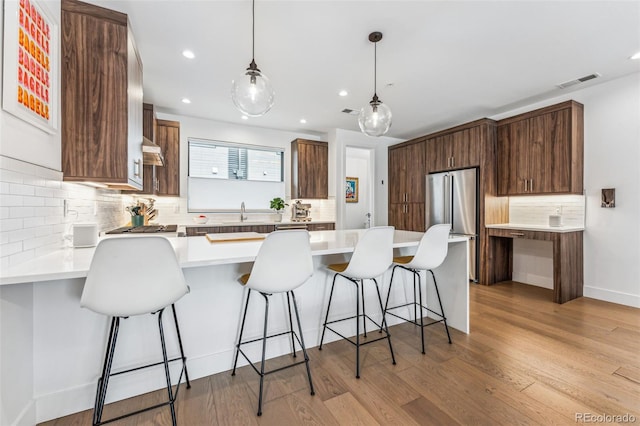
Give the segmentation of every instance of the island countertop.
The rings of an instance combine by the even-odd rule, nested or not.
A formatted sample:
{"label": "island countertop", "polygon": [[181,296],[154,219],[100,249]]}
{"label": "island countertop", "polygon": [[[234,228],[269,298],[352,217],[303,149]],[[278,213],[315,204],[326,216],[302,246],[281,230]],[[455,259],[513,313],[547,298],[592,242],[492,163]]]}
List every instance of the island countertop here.
{"label": "island countertop", "polygon": [[[36,258],[27,262],[5,268],[0,273],[0,285],[16,284],[86,277],[96,248],[63,248],[47,255]],[[211,243],[204,237],[168,238],[175,249],[181,268],[188,268],[249,262],[254,261],[262,241]],[[365,230],[356,230],[316,231],[310,232],[312,255],[317,256],[352,252],[359,238]],[[393,248],[409,247],[416,246],[424,233],[418,232],[395,230]],[[466,237],[450,237],[450,242],[464,241]],[[105,236],[104,238],[113,238],[116,236]]]}

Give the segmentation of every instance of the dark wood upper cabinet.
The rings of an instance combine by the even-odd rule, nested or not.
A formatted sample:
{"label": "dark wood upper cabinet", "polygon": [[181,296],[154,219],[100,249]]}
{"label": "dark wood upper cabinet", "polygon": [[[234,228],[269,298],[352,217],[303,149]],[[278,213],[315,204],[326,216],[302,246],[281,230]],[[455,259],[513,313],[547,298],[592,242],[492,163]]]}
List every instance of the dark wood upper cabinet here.
{"label": "dark wood upper cabinet", "polygon": [[316,199],[328,199],[328,144],[325,142],[314,141],[302,139],[295,139],[291,144],[291,198]]}
{"label": "dark wood upper cabinet", "polygon": [[583,194],[583,105],[573,101],[563,103],[540,109],[503,120],[498,123],[498,195],[520,195],[570,193]]}
{"label": "dark wood upper cabinet", "polygon": [[158,119],[156,129],[156,138],[155,142],[161,147],[165,160],[165,167],[155,166],[157,184],[156,182],[155,194],[162,196],[180,196],[180,123],[176,121],[162,120]]}
{"label": "dark wood upper cabinet", "polygon": [[481,137],[479,127],[475,127],[439,132],[428,137],[426,148],[426,161],[429,172],[445,171],[478,166],[480,163],[480,139]]}
{"label": "dark wood upper cabinet", "polygon": [[142,66],[126,14],[74,0],[62,0],[61,5],[61,134],[63,179],[67,181],[90,181],[121,189],[141,189],[143,182],[142,147],[142,119],[143,111]]}

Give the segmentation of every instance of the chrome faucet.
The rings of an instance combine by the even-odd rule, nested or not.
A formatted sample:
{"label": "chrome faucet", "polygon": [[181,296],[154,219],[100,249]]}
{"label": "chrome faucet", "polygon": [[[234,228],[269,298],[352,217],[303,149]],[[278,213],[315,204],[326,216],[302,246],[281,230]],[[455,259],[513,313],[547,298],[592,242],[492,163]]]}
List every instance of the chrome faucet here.
{"label": "chrome faucet", "polygon": [[245,214],[245,204],[243,201],[241,204],[240,217],[240,221],[243,222],[247,219],[246,215]]}

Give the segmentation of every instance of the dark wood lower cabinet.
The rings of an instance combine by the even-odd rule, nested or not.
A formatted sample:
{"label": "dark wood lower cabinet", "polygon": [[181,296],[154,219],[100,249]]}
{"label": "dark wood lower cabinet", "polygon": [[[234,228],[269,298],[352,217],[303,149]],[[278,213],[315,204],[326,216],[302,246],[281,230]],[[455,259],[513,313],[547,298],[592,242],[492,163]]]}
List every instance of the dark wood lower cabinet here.
{"label": "dark wood lower cabinet", "polygon": [[219,233],[253,232],[262,233],[269,233],[275,231],[275,225],[243,225],[239,226],[186,226],[186,236],[202,236],[206,234]]}
{"label": "dark wood lower cabinet", "polygon": [[492,284],[496,282],[511,280],[513,269],[513,238],[522,238],[547,241],[552,241],[553,253],[553,302],[558,303],[564,303],[579,297],[583,295],[583,231],[559,233],[555,232],[533,231],[524,230],[487,228],[489,239],[489,256],[483,260],[488,280],[485,284]]}
{"label": "dark wood lower cabinet", "polygon": [[388,221],[389,225],[394,227],[399,230],[405,230],[423,232],[425,231],[425,203],[391,203],[389,209],[389,214]]}
{"label": "dark wood lower cabinet", "polygon": [[[246,232],[269,233],[275,231],[277,225],[273,224],[274,225],[249,225],[227,226],[186,226],[186,236],[202,236],[213,233],[227,233]],[[331,222],[325,223],[301,223],[302,225],[306,225],[308,231],[335,230],[335,223]]]}

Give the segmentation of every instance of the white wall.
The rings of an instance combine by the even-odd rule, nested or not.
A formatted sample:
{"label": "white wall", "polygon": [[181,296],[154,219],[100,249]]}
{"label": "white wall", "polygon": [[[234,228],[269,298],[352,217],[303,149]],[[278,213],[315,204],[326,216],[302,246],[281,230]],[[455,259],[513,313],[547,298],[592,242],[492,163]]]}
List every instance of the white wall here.
{"label": "white wall", "polygon": [[[560,97],[534,104],[490,118],[499,119],[573,98],[584,105],[584,182],[586,201],[586,229],[584,233],[584,296],[632,306],[640,307],[640,189],[640,72],[625,77],[572,92]],[[601,188],[616,188],[616,208],[600,208]]]}

